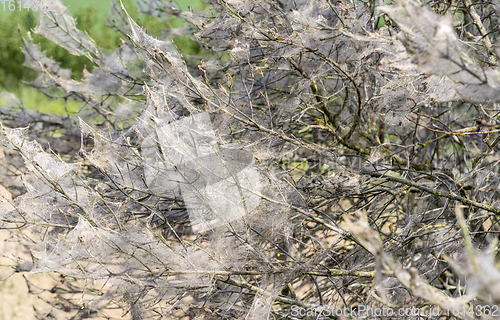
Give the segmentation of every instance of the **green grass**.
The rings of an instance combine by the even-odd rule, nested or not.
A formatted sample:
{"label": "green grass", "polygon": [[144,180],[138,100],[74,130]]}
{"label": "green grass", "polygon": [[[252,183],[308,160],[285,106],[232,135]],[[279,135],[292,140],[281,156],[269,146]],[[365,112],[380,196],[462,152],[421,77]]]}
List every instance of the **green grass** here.
{"label": "green grass", "polygon": [[[3,5],[0,1],[0,90],[5,89],[17,95],[27,107],[46,112],[62,114],[67,110],[74,111],[80,107],[80,103],[70,100],[66,102],[62,100],[52,100],[36,90],[21,83],[21,80],[30,81],[36,77],[37,73],[23,66],[24,56],[20,48],[22,47],[21,35],[34,28],[37,22],[36,12],[28,12],[25,8],[21,11],[3,11]],[[111,0],[62,0],[76,20],[78,28],[87,32],[96,42],[98,46],[108,49],[115,49],[119,44],[121,35],[104,25],[111,6]],[[46,50],[48,56],[61,63],[61,67],[72,69],[73,79],[81,79],[84,64],[91,73],[93,67],[92,63],[85,56],[73,56],[62,48],[33,33],[34,43],[40,43],[42,50]],[[169,27],[178,27],[182,24],[180,20],[175,20],[168,22],[157,19],[144,14],[137,13],[137,7],[133,0],[122,0],[131,15],[139,24],[144,26],[153,36],[158,36],[160,30]],[[197,55],[200,51],[199,46],[187,37],[177,37],[173,40],[182,52],[188,55]],[[209,7],[200,0],[183,0],[177,2],[177,7],[186,10],[190,5],[195,10],[202,10]],[[17,31],[19,27],[21,34]]]}
{"label": "green grass", "polygon": [[80,109],[83,103],[70,99],[65,100],[59,99],[56,100],[49,98],[39,91],[33,88],[25,86],[21,86],[18,92],[18,96],[23,104],[30,109],[35,109],[39,111],[44,113],[65,114],[69,112],[74,112]]}
{"label": "green grass", "polygon": [[103,19],[105,14],[109,12],[111,8],[111,0],[84,0],[86,1],[78,0],[63,0],[63,4],[69,8],[71,14],[75,14],[80,10],[90,7],[95,8],[99,19]]}
{"label": "green grass", "polygon": [[[48,97],[39,91],[31,87],[25,85],[21,85],[10,92],[16,95],[20,99],[21,103],[29,109],[33,110],[37,110],[44,113],[49,113],[62,115],[77,111],[82,105],[82,102],[78,102],[71,99],[64,101],[60,99],[55,100]],[[0,106],[6,103],[4,99],[0,98]]]}
{"label": "green grass", "polygon": [[[84,0],[86,1],[78,0],[63,0],[63,3],[68,6],[71,12],[74,13],[81,8],[92,7],[96,8],[99,15],[103,17],[105,13],[109,12],[111,5],[111,0]],[[192,7],[194,11],[206,9],[209,6],[200,0],[181,0],[179,1],[174,1],[175,6],[183,10],[188,10],[189,7]],[[130,6],[131,4],[124,1],[126,7]]]}

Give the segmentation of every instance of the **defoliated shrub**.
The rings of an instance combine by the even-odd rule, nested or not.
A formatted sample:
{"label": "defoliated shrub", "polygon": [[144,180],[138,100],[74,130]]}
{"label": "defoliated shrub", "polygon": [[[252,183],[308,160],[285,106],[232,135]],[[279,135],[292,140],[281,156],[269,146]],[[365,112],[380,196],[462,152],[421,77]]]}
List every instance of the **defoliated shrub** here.
{"label": "defoliated shrub", "polygon": [[[174,16],[187,22],[173,33],[187,35],[205,50],[187,58],[169,39],[149,34],[127,10],[131,8],[114,1],[112,25],[127,36],[113,52],[104,49],[79,27],[59,1],[34,0],[40,7],[40,21],[35,30],[75,55],[84,56],[96,66],[78,79],[35,44],[30,36],[23,37],[25,64],[40,74],[31,84],[50,97],[82,101],[77,117],[49,118],[12,107],[2,116],[4,145],[10,156],[4,159],[6,169],[24,160],[24,194],[11,201],[15,209],[0,211],[2,226],[24,236],[18,242],[32,257],[13,266],[17,271],[58,272],[65,279],[50,290],[68,306],[60,317],[80,318],[118,306],[135,319],[168,317],[256,319],[295,316],[333,316],[333,310],[371,311],[368,317],[392,317],[388,312],[423,310],[430,305],[463,319],[472,319],[480,298],[493,307],[500,301],[495,253],[499,211],[498,206],[498,96],[497,35],[486,28],[500,24],[491,3],[434,2],[424,6],[410,0],[378,7],[374,2],[213,0],[211,9],[203,12],[183,11],[162,1],[139,1],[142,11],[166,21]],[[478,30],[454,25],[446,14],[467,10]],[[27,122],[32,122],[29,128],[8,128]],[[51,136],[57,128],[58,138]]]}

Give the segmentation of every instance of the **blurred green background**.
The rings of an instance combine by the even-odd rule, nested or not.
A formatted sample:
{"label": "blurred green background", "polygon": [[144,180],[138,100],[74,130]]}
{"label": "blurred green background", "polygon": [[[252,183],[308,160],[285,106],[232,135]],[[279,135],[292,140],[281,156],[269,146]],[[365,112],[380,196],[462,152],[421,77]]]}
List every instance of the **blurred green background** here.
{"label": "blurred green background", "polygon": [[[23,45],[21,35],[25,36],[27,31],[35,28],[37,24],[38,13],[24,9],[12,12],[8,10],[8,0],[4,10],[3,4],[0,0],[0,91],[5,90],[15,93],[25,106],[45,112],[62,114],[67,110],[77,110],[80,105],[75,101],[68,101],[66,106],[62,100],[52,100],[36,90],[22,83],[22,80],[29,81],[36,77],[37,73],[23,66],[24,60],[24,55],[21,49]],[[106,18],[109,14],[111,7],[111,0],[62,0],[76,20],[78,28],[87,32],[96,42],[99,47],[110,49],[116,48],[120,42],[121,34],[106,26]],[[45,39],[33,33],[32,34],[35,43],[40,43],[42,50],[46,50],[48,56],[62,63],[62,67],[72,69],[74,79],[81,78],[84,66],[91,72],[93,68],[92,63],[85,57],[71,55],[65,50]],[[133,0],[122,0],[127,10],[138,24],[145,27],[151,35],[158,36],[161,29],[183,26],[182,22],[178,20],[165,21],[137,12],[137,6]],[[187,37],[176,37],[172,39],[183,53],[190,55],[196,55],[200,50],[199,46]],[[195,10],[202,10],[210,7],[202,0],[181,0],[174,2],[176,7],[185,10],[191,7]]]}

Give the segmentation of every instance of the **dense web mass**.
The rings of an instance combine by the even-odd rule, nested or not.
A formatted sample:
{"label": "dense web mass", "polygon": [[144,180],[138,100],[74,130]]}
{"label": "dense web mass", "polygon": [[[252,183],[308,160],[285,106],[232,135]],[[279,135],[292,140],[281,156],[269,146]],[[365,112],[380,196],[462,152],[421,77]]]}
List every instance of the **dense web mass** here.
{"label": "dense web mass", "polygon": [[[116,306],[133,319],[191,318],[250,319],[292,318],[296,310],[310,311],[311,319],[323,312],[358,306],[401,308],[411,306],[426,312],[434,305],[444,310],[458,310],[454,317],[473,320],[475,307],[499,304],[497,246],[500,227],[498,153],[499,132],[497,35],[494,31],[500,20],[494,3],[398,1],[391,3],[349,1],[275,0],[261,1],[215,0],[205,12],[183,11],[170,2],[136,0],[139,11],[170,24],[172,18],[184,20],[184,25],[154,37],[137,23],[131,7],[114,1],[109,24],[127,36],[114,51],[103,50],[81,29],[60,1],[34,0],[41,10],[36,32],[76,55],[86,55],[96,67],[78,80],[34,42],[29,34],[24,36],[25,65],[41,74],[30,84],[52,98],[81,100],[82,106],[74,115],[48,117],[28,110],[9,92],[0,93],[2,150],[0,176],[16,178],[1,180],[17,197],[0,199],[0,228],[12,231],[10,241],[25,253],[9,261],[14,273],[59,273],[63,280],[48,291],[61,301],[59,318],[105,317]],[[188,55],[167,36],[180,35],[198,47],[198,54]]]}

